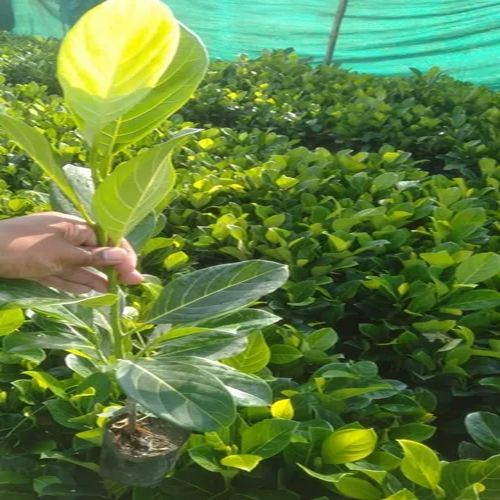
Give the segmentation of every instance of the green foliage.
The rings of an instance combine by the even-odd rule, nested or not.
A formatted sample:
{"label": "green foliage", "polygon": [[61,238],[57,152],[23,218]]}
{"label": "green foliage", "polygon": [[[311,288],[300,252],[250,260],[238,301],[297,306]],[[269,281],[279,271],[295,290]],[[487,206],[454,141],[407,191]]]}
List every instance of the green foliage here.
{"label": "green foliage", "polygon": [[[404,500],[498,498],[500,351],[497,336],[500,320],[498,208],[500,187],[499,94],[454,81],[435,70],[408,78],[384,78],[349,73],[336,67],[313,68],[292,53],[266,53],[256,61],[214,62],[195,99],[176,114],[195,89],[205,65],[204,51],[193,34],[182,28],[179,50],[153,92],[96,136],[94,157],[83,147],[72,118],[65,112],[52,69],[55,43],[3,35],[0,102],[9,115],[36,129],[54,151],[53,158],[64,172],[87,213],[112,231],[116,216],[121,225],[114,237],[126,234],[142,252],[142,269],[168,282],[165,287],[153,276],[138,290],[129,290],[121,319],[124,351],[132,355],[115,363],[110,317],[96,308],[117,303],[117,297],[77,298],[14,282],[1,282],[0,418],[3,453],[0,463],[1,498],[71,497],[72,489],[90,497],[148,499],[344,498]],[[155,489],[129,488],[101,482],[95,474],[105,421],[122,404],[124,391],[150,411],[198,432],[191,435],[174,474]],[[105,155],[112,150],[112,165],[139,165],[154,147],[165,148],[179,130],[208,126],[174,155],[178,188],[149,191],[148,206],[136,197],[138,182],[129,183],[128,194],[109,201],[113,224],[92,209],[88,164],[93,162],[102,177],[109,173]],[[75,207],[36,170],[32,161],[1,135],[0,217],[47,209],[50,201],[70,212]],[[246,307],[285,279],[284,263],[290,268],[290,281],[255,308]],[[127,184],[118,167],[114,185]]]}

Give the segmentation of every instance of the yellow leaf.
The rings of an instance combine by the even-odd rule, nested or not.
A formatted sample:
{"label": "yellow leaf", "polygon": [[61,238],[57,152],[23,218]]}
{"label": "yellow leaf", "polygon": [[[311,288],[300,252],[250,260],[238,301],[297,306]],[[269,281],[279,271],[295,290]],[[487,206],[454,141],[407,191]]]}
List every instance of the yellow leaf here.
{"label": "yellow leaf", "polygon": [[272,404],[271,408],[271,412],[272,416],[276,418],[280,418],[289,420],[293,419],[294,415],[294,409],[290,399],[282,399],[284,400],[279,400]]}
{"label": "yellow leaf", "polygon": [[68,105],[76,115],[86,138],[90,143],[98,131],[142,100],[151,89],[155,87],[175,56],[180,41],[180,27],[169,8],[159,0],[107,0],[86,13],[69,32],[62,43],[58,58],[58,76]]}
{"label": "yellow leaf", "polygon": [[206,139],[201,139],[198,143],[201,148],[205,150],[209,149],[214,145],[214,141],[213,140],[209,138],[204,138]]}

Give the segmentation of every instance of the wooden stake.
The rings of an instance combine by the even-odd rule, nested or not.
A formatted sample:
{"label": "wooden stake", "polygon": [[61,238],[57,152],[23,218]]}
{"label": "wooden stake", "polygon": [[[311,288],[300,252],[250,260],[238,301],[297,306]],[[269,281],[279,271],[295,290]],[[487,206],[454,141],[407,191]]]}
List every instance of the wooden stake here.
{"label": "wooden stake", "polygon": [[347,8],[348,0],[339,0],[337,11],[333,22],[331,31],[329,36],[328,45],[324,61],[324,64],[328,65],[332,62],[335,49],[338,39],[342,22]]}

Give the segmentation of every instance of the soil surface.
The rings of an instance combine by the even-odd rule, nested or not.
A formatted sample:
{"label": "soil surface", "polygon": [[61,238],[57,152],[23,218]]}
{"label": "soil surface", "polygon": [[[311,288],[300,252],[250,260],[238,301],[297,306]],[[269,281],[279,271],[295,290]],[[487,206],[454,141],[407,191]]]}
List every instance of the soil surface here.
{"label": "soil surface", "polygon": [[113,435],[113,439],[118,449],[125,457],[136,458],[142,458],[153,457],[167,454],[171,452],[176,452],[179,447],[183,445],[188,436],[188,432],[165,421],[149,417],[138,418],[135,433],[130,433],[128,429],[128,420],[127,415],[112,424],[109,429]]}

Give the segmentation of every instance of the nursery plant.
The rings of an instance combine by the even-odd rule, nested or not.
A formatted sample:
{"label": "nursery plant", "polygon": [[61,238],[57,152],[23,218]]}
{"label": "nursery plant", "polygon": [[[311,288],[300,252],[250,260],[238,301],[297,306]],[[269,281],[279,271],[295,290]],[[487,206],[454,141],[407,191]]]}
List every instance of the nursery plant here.
{"label": "nursery plant", "polygon": [[[14,322],[21,308],[44,319],[33,321],[33,331],[10,335],[6,343],[11,353],[47,348],[67,351],[66,366],[87,381],[87,389],[94,390],[92,381],[117,395],[116,411],[110,415],[104,439],[100,474],[124,484],[152,485],[161,480],[174,463],[178,450],[191,431],[214,431],[235,421],[237,406],[262,406],[270,403],[271,391],[262,379],[219,362],[244,350],[249,332],[276,322],[278,317],[266,311],[247,307],[287,281],[287,266],[261,259],[217,266],[182,275],[164,285],[150,275],[140,291],[131,296],[119,286],[115,270],[108,269],[109,294],[74,297],[28,281],[5,280],[1,282],[0,302]],[[63,165],[42,132],[7,114],[0,115],[0,126],[37,163],[51,180],[51,195],[54,207],[79,216],[94,228],[101,246],[118,246],[127,237],[137,249],[161,226],[160,213],[170,201],[176,177],[170,156],[195,129],[184,130],[122,162],[121,152],[148,134],[188,100],[206,72],[207,56],[204,46],[196,36],[176,20],[168,7],[158,0],[107,0],[84,15],[63,40],[58,57],[58,80],[64,91],[65,104],[77,123],[88,158],[87,165]],[[62,397],[51,402],[53,409],[64,412],[66,401]],[[57,382],[45,375],[45,382],[57,386]]]}

